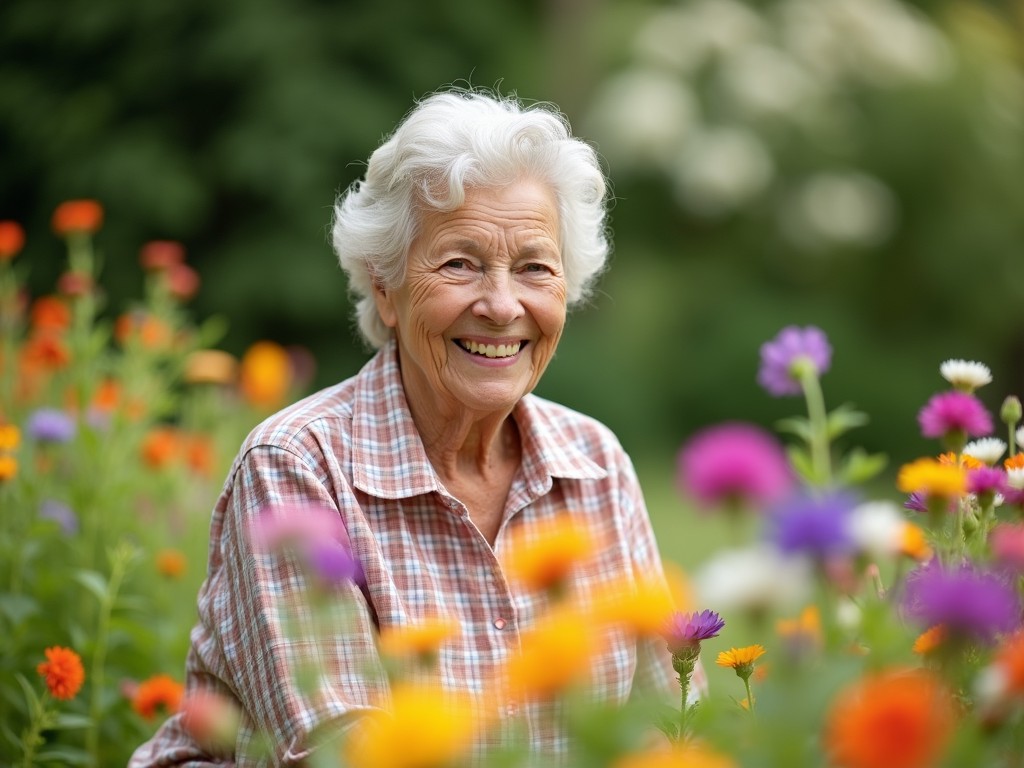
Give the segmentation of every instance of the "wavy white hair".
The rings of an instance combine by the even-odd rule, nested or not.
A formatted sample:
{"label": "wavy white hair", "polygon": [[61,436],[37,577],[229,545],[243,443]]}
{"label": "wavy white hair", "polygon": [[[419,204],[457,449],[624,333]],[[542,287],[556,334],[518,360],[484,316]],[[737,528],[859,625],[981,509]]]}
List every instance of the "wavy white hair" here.
{"label": "wavy white hair", "polygon": [[569,307],[585,300],[608,259],[610,247],[606,229],[606,180],[593,147],[572,135],[566,117],[548,104],[525,105],[517,97],[501,96],[476,89],[453,89],[431,95],[419,101],[391,135],[370,157],[365,175],[338,196],[333,210],[332,243],[355,303],[355,316],[361,336],[374,348],[380,348],[393,333],[380,319],[371,293],[374,279],[392,290],[404,280],[408,250],[416,234],[422,213],[429,209],[451,211],[463,204],[467,187],[498,187],[524,178],[547,184],[553,190],[558,205],[562,256]]}

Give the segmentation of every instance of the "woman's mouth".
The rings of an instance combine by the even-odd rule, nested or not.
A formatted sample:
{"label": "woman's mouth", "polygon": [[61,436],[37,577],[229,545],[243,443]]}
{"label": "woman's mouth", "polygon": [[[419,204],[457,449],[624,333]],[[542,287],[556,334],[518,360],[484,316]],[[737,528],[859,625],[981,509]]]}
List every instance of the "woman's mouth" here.
{"label": "woman's mouth", "polygon": [[472,340],[456,339],[456,343],[462,348],[470,353],[493,359],[511,357],[517,355],[526,342],[519,341],[511,343],[493,344],[482,344]]}

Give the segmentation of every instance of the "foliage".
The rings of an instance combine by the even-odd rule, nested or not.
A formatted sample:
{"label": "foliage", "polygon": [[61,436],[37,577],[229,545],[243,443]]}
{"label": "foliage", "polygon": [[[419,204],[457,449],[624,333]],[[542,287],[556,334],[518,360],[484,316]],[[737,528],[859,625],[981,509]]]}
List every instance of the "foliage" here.
{"label": "foliage", "polygon": [[151,730],[155,718],[176,707],[199,579],[203,576],[209,513],[238,441],[260,418],[308,383],[309,377],[294,376],[285,351],[269,363],[265,352],[239,360],[212,347],[224,330],[217,319],[196,325],[184,305],[199,286],[178,242],[150,241],[140,250],[146,290],[122,311],[106,306],[94,240],[105,211],[92,200],[63,202],[54,213],[53,225],[68,254],[56,292],[33,296],[26,290],[21,245],[26,239],[19,223],[0,221],[0,471],[0,563],[0,762],[6,765],[120,765]]}

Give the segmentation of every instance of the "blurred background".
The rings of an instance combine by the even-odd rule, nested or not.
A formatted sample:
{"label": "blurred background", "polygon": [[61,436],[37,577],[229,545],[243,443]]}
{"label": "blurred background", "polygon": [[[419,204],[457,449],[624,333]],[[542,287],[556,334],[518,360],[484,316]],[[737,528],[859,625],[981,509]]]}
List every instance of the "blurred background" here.
{"label": "blurred background", "polygon": [[728,418],[770,424],[803,408],[800,399],[773,400],[755,385],[759,346],[786,324],[819,325],[835,345],[834,365],[823,381],[829,407],[850,401],[872,417],[855,441],[890,456],[890,469],[933,448],[916,433],[915,414],[931,394],[944,388],[937,366],[951,356],[981,361],[992,367],[996,382],[979,394],[994,411],[1005,395],[1024,391],[1024,2],[857,0],[488,0],[176,0],[6,0],[0,7],[0,218],[21,220],[30,235],[23,256],[35,291],[48,293],[63,268],[63,245],[49,233],[49,216],[60,201],[83,197],[99,199],[107,214],[98,242],[111,315],[140,293],[139,246],[151,239],[181,240],[203,281],[192,307],[199,318],[221,316],[229,329],[219,345],[236,354],[257,338],[305,346],[315,355],[317,388],[354,373],[368,356],[353,332],[343,276],[333,259],[326,234],[334,196],[362,174],[366,158],[420,96],[449,82],[497,87],[530,100],[553,101],[567,113],[577,133],[599,148],[614,186],[614,260],[592,304],[576,312],[540,392],[598,417],[615,429],[653,486],[654,507],[670,485],[675,451],[696,428]]}

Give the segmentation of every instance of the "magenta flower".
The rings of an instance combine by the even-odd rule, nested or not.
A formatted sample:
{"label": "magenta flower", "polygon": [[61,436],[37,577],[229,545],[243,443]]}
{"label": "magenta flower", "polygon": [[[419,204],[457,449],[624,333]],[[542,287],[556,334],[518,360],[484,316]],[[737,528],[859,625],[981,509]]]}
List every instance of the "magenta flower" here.
{"label": "magenta flower", "polygon": [[918,413],[918,420],[923,436],[931,438],[942,438],[953,432],[971,436],[982,436],[990,434],[993,428],[992,416],[974,395],[959,391],[951,391],[934,395]]}
{"label": "magenta flower", "polygon": [[832,350],[827,338],[821,329],[810,325],[802,329],[796,326],[787,326],[781,330],[775,338],[760,347],[761,364],[757,377],[758,383],[770,394],[775,396],[798,395],[802,392],[799,376],[800,366],[811,366],[816,376],[820,376],[830,368]]}
{"label": "magenta flower", "polygon": [[850,532],[849,518],[858,501],[852,494],[836,491],[819,495],[806,494],[791,499],[773,509],[770,516],[772,521],[772,539],[781,552],[788,554],[802,553],[823,560],[833,555],[851,551],[855,544]]}
{"label": "magenta flower", "polygon": [[686,443],[679,454],[677,464],[677,482],[681,491],[691,496],[706,508],[719,505],[738,506],[761,506],[777,501],[786,495],[793,485],[793,476],[783,449],[773,435],[758,426],[742,423],[726,423],[702,430]]}
{"label": "magenta flower", "polygon": [[347,581],[363,582],[362,568],[351,552],[347,530],[337,510],[325,506],[291,504],[266,507],[250,521],[249,534],[254,550],[265,552],[292,548],[299,552],[308,568],[319,580],[328,584],[337,584]]}
{"label": "magenta flower", "polygon": [[967,491],[981,497],[992,497],[996,494],[1003,492],[1007,484],[1007,477],[1005,472],[1001,469],[993,467],[980,467],[967,470]]}
{"label": "magenta flower", "polygon": [[663,630],[663,635],[671,652],[675,656],[687,656],[699,652],[701,641],[717,636],[726,623],[716,612],[709,610],[704,610],[699,612],[675,612],[669,617]]}
{"label": "magenta flower", "polygon": [[906,616],[925,628],[941,624],[955,637],[990,643],[1000,634],[1012,631],[1020,623],[1020,604],[1014,587],[998,574],[979,569],[968,563],[955,567],[945,567],[934,560],[912,572],[908,577],[903,602],[903,610]]}
{"label": "magenta flower", "polygon": [[989,545],[991,553],[996,563],[1001,567],[1015,574],[1024,575],[1024,524],[1018,523],[1000,523],[994,527],[989,536]]}

